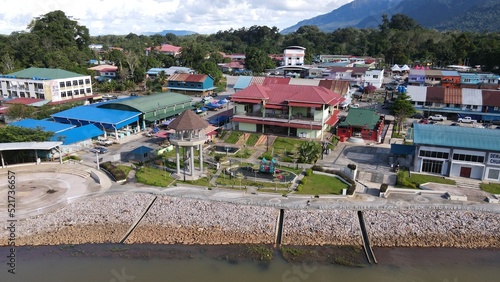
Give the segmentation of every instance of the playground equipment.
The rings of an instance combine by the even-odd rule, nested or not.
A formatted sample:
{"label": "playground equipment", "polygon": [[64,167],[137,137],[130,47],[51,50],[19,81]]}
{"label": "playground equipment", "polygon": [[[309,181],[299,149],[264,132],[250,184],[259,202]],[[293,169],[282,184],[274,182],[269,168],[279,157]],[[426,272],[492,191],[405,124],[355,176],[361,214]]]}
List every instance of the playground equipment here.
{"label": "playground equipment", "polygon": [[266,158],[262,158],[261,162],[260,163],[260,167],[259,172],[266,173],[274,174],[275,172],[276,161],[273,157],[269,162]]}

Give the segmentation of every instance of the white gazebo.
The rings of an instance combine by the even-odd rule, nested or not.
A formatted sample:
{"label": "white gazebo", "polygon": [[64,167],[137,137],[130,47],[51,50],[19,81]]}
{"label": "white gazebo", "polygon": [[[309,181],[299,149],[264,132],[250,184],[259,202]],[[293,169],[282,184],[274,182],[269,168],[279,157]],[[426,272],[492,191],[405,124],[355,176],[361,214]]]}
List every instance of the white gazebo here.
{"label": "white gazebo", "polygon": [[[206,130],[210,124],[191,110],[186,110],[171,122],[168,127],[176,132],[169,136],[171,142],[176,148],[176,172],[177,176],[186,178],[187,174],[190,180],[198,179],[203,173],[203,145],[207,140]],[[184,168],[181,175],[180,160],[180,152],[183,147],[184,149],[183,157],[185,157],[187,148],[189,151],[189,165],[187,169],[184,161]],[[194,162],[194,153],[195,147],[199,152],[199,171],[195,171]]]}

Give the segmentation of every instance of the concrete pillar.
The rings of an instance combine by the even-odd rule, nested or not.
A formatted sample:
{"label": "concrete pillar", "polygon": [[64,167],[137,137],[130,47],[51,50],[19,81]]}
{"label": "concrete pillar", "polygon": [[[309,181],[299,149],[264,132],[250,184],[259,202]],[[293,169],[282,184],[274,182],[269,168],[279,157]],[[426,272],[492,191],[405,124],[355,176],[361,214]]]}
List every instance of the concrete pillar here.
{"label": "concrete pillar", "polygon": [[116,128],[115,129],[115,139],[118,140],[119,140],[118,136],[118,132]]}
{"label": "concrete pillar", "polygon": [[190,157],[189,161],[190,165],[190,175],[193,176],[194,176],[194,146],[190,146]]}
{"label": "concrete pillar", "polygon": [[200,173],[203,173],[203,145],[201,144],[197,146],[199,146],[199,153],[200,169]]}
{"label": "concrete pillar", "polygon": [[179,152],[180,150],[178,145],[176,145],[176,163],[177,175],[180,175],[180,152]]}
{"label": "concrete pillar", "polygon": [[1,160],[2,168],[5,168],[5,163],[3,155],[3,153],[4,152],[0,151],[0,156]]}

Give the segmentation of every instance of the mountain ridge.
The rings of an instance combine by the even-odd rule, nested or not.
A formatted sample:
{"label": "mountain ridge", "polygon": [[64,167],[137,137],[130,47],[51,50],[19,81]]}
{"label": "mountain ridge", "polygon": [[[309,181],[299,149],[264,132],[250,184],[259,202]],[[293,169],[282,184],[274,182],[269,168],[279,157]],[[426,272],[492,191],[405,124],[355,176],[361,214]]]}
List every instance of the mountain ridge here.
{"label": "mountain ridge", "polygon": [[414,19],[420,25],[426,28],[433,28],[438,30],[485,31],[500,31],[500,23],[496,18],[498,13],[500,13],[500,0],[385,0],[354,0],[326,14],[300,21],[296,24],[281,31],[284,34],[296,31],[300,26],[309,25],[314,25],[324,32],[331,32],[339,28],[351,27],[360,28],[376,28],[381,22],[383,13],[388,15],[389,19],[392,15],[399,14],[403,14]]}

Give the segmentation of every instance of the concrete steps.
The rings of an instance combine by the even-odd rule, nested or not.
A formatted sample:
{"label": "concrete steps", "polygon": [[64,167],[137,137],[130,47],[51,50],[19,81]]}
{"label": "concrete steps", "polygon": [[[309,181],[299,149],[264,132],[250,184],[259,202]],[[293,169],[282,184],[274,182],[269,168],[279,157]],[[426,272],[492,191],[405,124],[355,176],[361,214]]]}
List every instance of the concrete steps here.
{"label": "concrete steps", "polygon": [[458,188],[473,189],[480,190],[480,183],[482,183],[478,180],[476,180],[461,178],[453,178],[454,182],[455,181]]}

